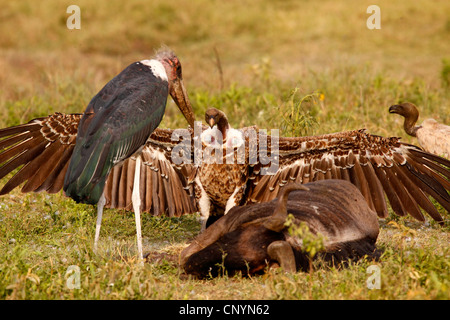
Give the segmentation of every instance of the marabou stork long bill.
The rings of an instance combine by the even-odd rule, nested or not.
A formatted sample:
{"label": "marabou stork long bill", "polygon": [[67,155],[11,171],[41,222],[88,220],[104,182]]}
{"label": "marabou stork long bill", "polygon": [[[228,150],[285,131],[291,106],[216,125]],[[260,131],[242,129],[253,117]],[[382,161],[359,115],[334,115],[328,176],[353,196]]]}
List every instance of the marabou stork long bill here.
{"label": "marabou stork long bill", "polygon": [[[171,50],[160,50],[153,59],[136,62],[131,64],[109,82],[93,97],[79,121],[75,143],[52,143],[51,134],[71,136],[70,130],[63,124],[51,125],[48,136],[39,128],[40,135],[17,144],[16,136],[0,141],[0,150],[13,145],[0,160],[1,164],[9,155],[18,155],[0,168],[0,176],[7,174],[11,168],[25,164],[12,180],[11,184],[2,189],[1,194],[7,193],[21,182],[28,180],[30,185],[34,171],[46,166],[49,161],[57,162],[53,175],[41,174],[47,179],[45,183],[36,178],[33,186],[26,187],[35,191],[39,189],[48,191],[44,185],[56,192],[63,188],[66,195],[79,202],[97,205],[98,214],[94,246],[95,251],[98,243],[105,197],[103,193],[107,178],[112,168],[134,155],[139,166],[140,160],[139,153],[145,145],[152,132],[159,126],[164,114],[169,93],[190,125],[194,127],[194,114],[183,83],[181,65],[176,55]],[[140,221],[139,170],[135,171],[132,201],[136,220],[138,251],[142,259],[142,243]],[[0,130],[0,138],[21,132],[29,135],[35,122]]]}

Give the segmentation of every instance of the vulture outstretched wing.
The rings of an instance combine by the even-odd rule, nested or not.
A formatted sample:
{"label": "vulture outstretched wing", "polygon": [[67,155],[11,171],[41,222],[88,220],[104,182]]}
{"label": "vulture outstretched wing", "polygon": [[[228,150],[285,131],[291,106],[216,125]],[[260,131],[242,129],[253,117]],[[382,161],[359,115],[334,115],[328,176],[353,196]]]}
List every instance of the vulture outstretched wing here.
{"label": "vulture outstretched wing", "polygon": [[[288,138],[279,137],[279,166],[274,175],[261,175],[261,170],[269,165],[255,164],[250,175],[246,199],[246,203],[270,201],[275,198],[280,188],[290,182],[306,183],[312,181],[327,179],[343,179],[351,182],[358,187],[371,207],[382,217],[387,217],[386,195],[395,213],[402,216],[408,213],[420,221],[425,221],[420,208],[424,209],[435,221],[442,221],[442,217],[427,196],[432,197],[448,211],[450,210],[450,161],[426,152],[416,146],[400,142],[396,137],[385,138],[369,134],[362,130],[308,137]],[[271,138],[268,137],[268,148],[271,148]]]}
{"label": "vulture outstretched wing", "polygon": [[[36,192],[45,191],[49,193],[56,193],[62,189],[67,168],[75,146],[77,130],[82,114],[68,114],[56,113],[49,116],[35,119],[25,124],[0,130],[0,174],[0,179],[21,166],[17,172],[3,187],[0,191],[0,195],[6,194],[23,183],[22,192]],[[192,193],[192,187],[188,177],[196,173],[193,165],[182,163],[175,165],[171,160],[171,150],[180,142],[171,140],[173,130],[157,129],[152,134],[143,149],[128,159],[113,168],[107,180],[104,192],[107,201],[106,206],[112,208],[132,209],[131,197],[136,157],[141,156],[141,209],[158,215],[178,216],[187,213],[195,212],[196,208]],[[186,135],[192,135],[192,131],[184,130]],[[188,154],[187,158],[192,158],[192,154]]]}
{"label": "vulture outstretched wing", "polygon": [[[141,152],[124,161],[122,165],[113,168],[107,181],[105,189],[106,206],[112,208],[123,208],[127,210],[133,210],[131,198],[134,182],[133,178],[136,168],[136,157],[140,156],[142,160],[140,167],[140,188],[141,210],[157,215],[179,216],[197,211],[194,197],[192,184],[196,169],[192,163],[182,163],[178,165],[173,162],[171,153],[180,141],[171,139],[174,130],[162,129],[156,129]],[[192,136],[193,130],[179,129],[184,131],[185,135]],[[188,151],[187,159],[192,159],[192,146]]]}
{"label": "vulture outstretched wing", "polygon": [[[441,215],[429,199],[429,195],[450,212],[450,161],[424,151],[416,146],[400,142],[398,137],[385,138],[369,134],[362,130],[307,137],[279,138],[279,153],[271,156],[272,140],[268,135],[266,146],[258,135],[255,145],[249,140],[256,127],[242,128],[246,141],[246,147],[268,152],[269,157],[277,155],[279,166],[272,176],[260,174],[272,164],[259,161],[249,164],[250,168],[243,203],[266,202],[275,198],[280,188],[292,181],[303,183],[325,179],[342,179],[350,181],[358,187],[371,207],[383,218],[387,215],[386,197],[397,215],[409,214],[422,222],[424,218],[421,208],[437,221],[442,221]],[[193,162],[193,139],[185,157],[192,160],[188,163],[175,164],[172,158],[172,150],[179,144],[178,140],[172,140],[173,130],[156,129],[142,150],[112,169],[106,184],[105,193],[108,207],[132,209],[131,200],[136,157],[141,156],[140,177],[141,209],[156,215],[166,214],[176,216],[197,211],[192,194],[192,183],[197,172]],[[24,182],[23,192],[39,191],[56,192],[61,190],[68,163],[74,147],[80,114],[66,114],[56,113],[50,116],[33,120],[26,124],[0,130],[0,159],[0,179],[22,165],[20,170],[10,179],[0,191],[0,195],[7,193]],[[191,129],[186,135],[192,138],[193,134]]]}
{"label": "vulture outstretched wing", "polygon": [[22,166],[20,170],[6,183],[0,191],[0,195],[6,194],[24,182],[27,181],[22,188],[22,192],[33,192],[45,191],[49,193],[56,193],[62,189],[69,161],[74,150],[78,126],[82,114],[68,114],[56,113],[49,116],[35,119],[26,124],[19,125],[14,127],[0,129],[0,138],[6,138],[0,141],[0,179],[20,166]]}

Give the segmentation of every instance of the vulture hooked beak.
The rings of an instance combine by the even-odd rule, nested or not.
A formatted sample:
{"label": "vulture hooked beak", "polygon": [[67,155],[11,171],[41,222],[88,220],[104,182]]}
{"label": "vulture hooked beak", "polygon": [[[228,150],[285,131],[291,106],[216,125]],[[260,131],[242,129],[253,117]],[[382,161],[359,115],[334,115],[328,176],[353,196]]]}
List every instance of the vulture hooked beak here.
{"label": "vulture hooked beak", "polygon": [[215,120],[213,116],[211,116],[208,121],[208,126],[209,124],[210,128],[214,128],[213,127],[216,123],[215,124]]}
{"label": "vulture hooked beak", "polygon": [[398,113],[402,108],[402,106],[400,105],[392,105],[391,107],[390,105],[389,112],[390,113]]}
{"label": "vulture hooked beak", "polygon": [[182,79],[177,77],[171,81],[170,92],[169,92],[171,96],[182,113],[192,128],[194,127],[195,116],[189,99]]}

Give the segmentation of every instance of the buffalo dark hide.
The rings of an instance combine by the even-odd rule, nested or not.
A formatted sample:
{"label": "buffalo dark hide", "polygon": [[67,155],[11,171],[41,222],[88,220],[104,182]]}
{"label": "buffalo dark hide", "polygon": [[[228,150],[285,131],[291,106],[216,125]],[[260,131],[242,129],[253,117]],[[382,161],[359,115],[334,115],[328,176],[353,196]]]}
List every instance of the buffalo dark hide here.
{"label": "buffalo dark hide", "polygon": [[[295,258],[295,269],[306,271],[311,265],[309,256],[302,247],[301,239],[291,235],[283,224],[288,212],[295,217],[294,222],[297,226],[302,222],[308,226],[310,233],[324,235],[324,250],[317,255],[327,261],[338,263],[361,258],[366,255],[370,258],[377,258],[379,254],[375,246],[379,230],[378,219],[375,211],[371,210],[359,190],[351,183],[341,180],[323,180],[302,185],[309,188],[309,191],[299,190],[288,184],[285,191],[281,190],[279,197],[271,202],[235,207],[195,238],[191,244],[181,253],[180,262],[186,273],[201,277],[214,276],[226,270],[229,275],[239,271],[245,274],[253,274],[262,272],[272,263],[281,263],[268,253],[268,247],[275,242],[289,244]],[[279,224],[279,218],[282,224],[275,228],[270,224]]]}

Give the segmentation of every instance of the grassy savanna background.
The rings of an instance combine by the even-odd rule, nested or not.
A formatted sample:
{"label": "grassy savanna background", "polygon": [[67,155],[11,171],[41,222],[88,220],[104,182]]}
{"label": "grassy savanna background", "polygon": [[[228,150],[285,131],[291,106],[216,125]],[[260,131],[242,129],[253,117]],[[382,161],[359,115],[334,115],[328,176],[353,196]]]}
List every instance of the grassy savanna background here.
{"label": "grassy savanna background", "polygon": [[[419,105],[421,113],[419,121],[429,117],[450,124],[450,3],[446,1],[203,1],[8,1],[0,0],[0,127],[15,125],[55,112],[82,112],[95,93],[131,62],[149,58],[163,43],[172,48],[181,59],[185,82],[198,119],[210,105],[225,110],[233,127],[257,124],[261,128],[281,128],[283,135],[319,134],[363,128],[374,134],[403,137],[406,142],[417,143],[403,132],[401,118],[386,111],[391,104],[407,100]],[[381,223],[379,245],[385,252],[380,262],[381,289],[367,289],[368,267],[374,262],[362,261],[341,270],[320,268],[313,272],[288,275],[273,270],[263,276],[247,278],[223,276],[213,280],[201,281],[184,277],[177,265],[178,254],[200,230],[197,215],[169,219],[143,216],[144,249],[150,260],[142,269],[136,263],[134,215],[128,211],[106,210],[102,225],[100,254],[92,253],[96,212],[93,206],[76,204],[61,194],[23,194],[16,190],[0,199],[0,298],[5,299],[393,299],[450,299],[449,215],[440,208],[448,224],[442,228],[431,222],[417,223],[408,218],[390,217]],[[186,122],[170,99],[162,127],[186,127]],[[367,7],[376,3],[381,9],[381,30],[370,30],[366,27]],[[67,6],[77,4],[81,10],[81,30],[66,29]],[[71,264],[80,267],[80,289],[68,289],[66,271]]]}

